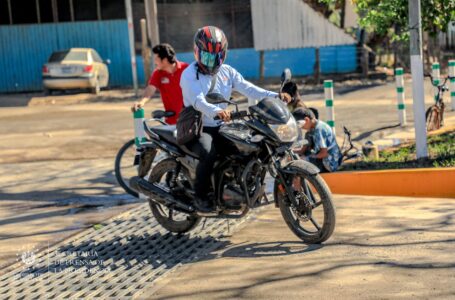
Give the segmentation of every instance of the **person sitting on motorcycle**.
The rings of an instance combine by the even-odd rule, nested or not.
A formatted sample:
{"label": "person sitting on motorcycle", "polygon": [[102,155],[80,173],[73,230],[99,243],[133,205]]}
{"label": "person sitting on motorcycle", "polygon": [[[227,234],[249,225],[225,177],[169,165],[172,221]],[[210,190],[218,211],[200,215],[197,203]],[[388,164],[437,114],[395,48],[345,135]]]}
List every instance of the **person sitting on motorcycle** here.
{"label": "person sitting on motorcycle", "polygon": [[144,92],[143,98],[139,101],[135,102],[131,108],[133,112],[143,107],[158,89],[160,92],[163,104],[166,111],[171,111],[175,112],[175,115],[170,117],[166,117],[166,122],[171,125],[176,124],[179,114],[183,107],[183,103],[182,92],[180,86],[180,81],[181,75],[188,65],[187,63],[178,61],[175,56],[175,51],[171,45],[164,43],[154,46],[152,50],[154,58],[155,69],[150,78]]}
{"label": "person sitting on motorcycle", "polygon": [[298,108],[292,113],[298,123],[299,127],[307,131],[305,137],[308,141],[308,144],[303,146],[301,149],[294,149],[294,152],[315,165],[323,172],[332,172],[337,170],[339,166],[339,160],[341,156],[341,153],[334,134],[330,126],[326,123],[317,119],[311,109]]}
{"label": "person sitting on motorcycle", "polygon": [[298,90],[297,84],[293,81],[288,81],[290,82],[285,83],[281,89],[281,93],[283,101],[287,104],[288,110],[292,113],[295,109],[300,108],[307,108],[303,101],[300,97]]}
{"label": "person sitting on motorcycle", "polygon": [[257,99],[268,97],[278,97],[277,93],[262,89],[245,80],[240,73],[230,66],[224,63],[227,54],[228,42],[222,30],[214,26],[206,26],[197,30],[194,39],[194,50],[195,62],[191,63],[182,75],[180,83],[185,107],[191,106],[202,113],[202,119],[203,129],[198,140],[190,142],[186,146],[199,156],[199,163],[196,169],[195,190],[196,197],[194,205],[200,212],[208,212],[212,211],[213,198],[208,195],[212,170],[218,154],[227,147],[226,142],[218,133],[222,121],[214,120],[217,115],[224,122],[230,121],[230,113],[227,109],[227,103],[213,104],[207,102],[205,96],[208,92],[212,84],[212,79],[216,78],[212,92],[221,93],[225,99],[230,99],[233,89],[250,98]]}

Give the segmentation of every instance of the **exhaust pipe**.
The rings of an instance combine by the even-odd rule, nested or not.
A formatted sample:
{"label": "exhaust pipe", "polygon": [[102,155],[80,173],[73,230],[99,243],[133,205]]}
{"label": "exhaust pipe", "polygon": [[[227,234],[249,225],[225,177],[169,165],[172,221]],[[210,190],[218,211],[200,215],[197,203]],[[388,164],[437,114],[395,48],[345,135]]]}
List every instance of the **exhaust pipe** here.
{"label": "exhaust pipe", "polygon": [[138,176],[134,176],[129,180],[130,187],[138,192],[143,194],[149,197],[154,201],[168,206],[174,206],[179,209],[191,213],[196,210],[191,206],[186,204],[179,200],[174,198],[169,192],[154,184],[149,182]]}

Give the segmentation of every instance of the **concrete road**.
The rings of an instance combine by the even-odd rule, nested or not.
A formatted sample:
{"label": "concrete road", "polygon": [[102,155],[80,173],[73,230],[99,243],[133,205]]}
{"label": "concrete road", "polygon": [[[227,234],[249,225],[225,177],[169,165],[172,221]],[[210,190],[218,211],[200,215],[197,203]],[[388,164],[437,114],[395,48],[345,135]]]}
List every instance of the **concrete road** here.
{"label": "concrete road", "polygon": [[[0,163],[88,159],[92,159],[114,157],[121,145],[133,137],[133,121],[129,107],[131,103],[127,101],[119,102],[119,98],[104,96],[100,100],[81,104],[69,105],[77,95],[71,95],[58,99],[54,96],[46,97],[39,100],[40,105],[25,107],[1,107],[0,112]],[[361,90],[341,95],[335,95],[335,107],[337,130],[337,135],[341,140],[343,136],[342,125],[346,125],[352,131],[354,139],[361,143],[370,140],[374,141],[404,131],[413,131],[413,117],[410,84],[407,80],[405,87],[408,121],[408,126],[404,129],[397,126],[398,122],[398,113],[396,107],[396,95],[394,82],[385,85]],[[322,94],[313,94],[304,97],[305,104],[320,109],[321,119],[325,119],[325,102]],[[156,98],[146,105],[146,116],[150,116],[150,112],[155,109],[162,108],[161,101]],[[455,124],[455,111],[446,108],[446,123]],[[427,81],[426,88],[426,106],[433,104],[431,87]],[[6,96],[1,96],[0,100],[0,108],[3,102]],[[130,95],[126,93],[126,99],[130,99]]]}
{"label": "concrete road", "polygon": [[431,299],[455,299],[455,199],[438,199],[420,198],[335,196],[337,211],[337,225],[332,238],[322,245],[305,245],[292,234],[283,221],[278,209],[270,207],[255,220],[247,224],[227,240],[228,246],[208,255],[197,262],[189,264],[159,282],[154,290],[144,293],[144,299]]}
{"label": "concrete road", "polygon": [[[58,241],[92,224],[101,222],[128,207],[106,208],[110,204],[126,203],[122,197],[123,192],[117,185],[113,176],[113,162],[118,149],[127,141],[133,137],[133,121],[129,109],[133,96],[129,93],[124,94],[114,91],[109,91],[96,98],[88,94],[42,97],[23,95],[1,95],[0,100],[0,215],[3,220],[0,224],[0,267],[16,259],[15,253],[22,245],[37,246]],[[354,136],[360,136],[359,141],[374,140],[402,130],[394,126],[398,121],[395,100],[395,88],[393,82],[386,85],[335,96],[336,119],[338,125],[345,124],[353,130]],[[322,93],[303,97],[308,104],[318,108],[324,113],[324,101]],[[162,107],[160,100],[156,98],[146,105],[146,115],[150,115],[151,111]],[[105,201],[101,211],[86,210],[89,201]],[[407,109],[410,122],[412,111],[410,101],[410,83],[406,81]],[[427,87],[427,107],[432,103],[431,90]],[[447,112],[447,120],[455,120],[455,112]],[[411,122],[406,130],[413,130]],[[341,137],[342,131],[338,129],[337,133]],[[380,130],[375,130],[382,127],[391,127]]]}

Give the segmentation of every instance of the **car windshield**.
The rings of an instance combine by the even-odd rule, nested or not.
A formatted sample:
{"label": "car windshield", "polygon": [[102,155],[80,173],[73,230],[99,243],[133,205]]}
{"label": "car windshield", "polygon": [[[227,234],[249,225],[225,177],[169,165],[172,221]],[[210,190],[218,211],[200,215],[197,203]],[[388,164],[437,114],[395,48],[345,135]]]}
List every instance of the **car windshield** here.
{"label": "car windshield", "polygon": [[70,50],[65,51],[53,52],[49,59],[49,62],[59,62],[64,60],[79,61],[87,61],[87,54],[86,52],[78,51],[68,51]]}

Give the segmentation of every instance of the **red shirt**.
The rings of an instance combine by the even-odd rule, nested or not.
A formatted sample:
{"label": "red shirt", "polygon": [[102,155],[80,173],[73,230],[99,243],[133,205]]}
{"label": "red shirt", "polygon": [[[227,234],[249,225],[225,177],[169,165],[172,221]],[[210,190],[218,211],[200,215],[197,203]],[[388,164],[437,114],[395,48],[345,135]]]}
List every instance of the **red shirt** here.
{"label": "red shirt", "polygon": [[188,65],[188,64],[184,62],[176,61],[176,68],[173,74],[163,70],[155,70],[152,74],[149,80],[149,85],[152,85],[157,88],[160,92],[164,107],[166,111],[174,111],[177,115],[165,119],[168,124],[176,124],[178,116],[181,111],[183,107],[183,98],[180,83],[181,74]]}

